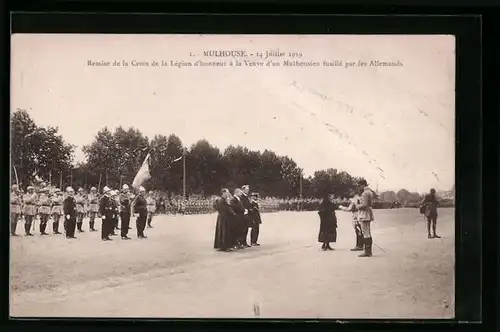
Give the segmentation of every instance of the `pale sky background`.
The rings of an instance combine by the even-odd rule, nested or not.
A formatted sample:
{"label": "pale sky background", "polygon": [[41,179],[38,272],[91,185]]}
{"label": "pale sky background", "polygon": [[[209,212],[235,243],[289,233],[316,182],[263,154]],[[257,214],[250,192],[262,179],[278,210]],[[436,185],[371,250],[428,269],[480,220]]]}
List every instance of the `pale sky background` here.
{"label": "pale sky background", "polygon": [[[187,146],[203,138],[222,150],[230,144],[239,144],[262,151],[266,148],[293,158],[308,176],[316,170],[333,167],[367,179],[373,189],[394,190],[405,188],[411,191],[448,190],[454,185],[455,143],[455,40],[453,36],[405,36],[305,35],[301,36],[251,35],[12,35],[11,108],[27,108],[36,123],[43,126],[57,126],[67,142],[77,145],[75,157],[78,162],[86,158],[80,148],[91,143],[97,131],[106,126],[111,128],[135,126],[151,139],[156,134],[168,135],[175,132]],[[111,61],[117,60],[170,61],[222,60],[198,57],[205,50],[243,49],[250,53],[277,48],[284,52],[302,52],[304,61],[340,60],[345,61],[402,61],[403,67],[375,67],[355,68],[333,67],[194,67],[186,68],[164,67],[89,67],[86,60]]]}

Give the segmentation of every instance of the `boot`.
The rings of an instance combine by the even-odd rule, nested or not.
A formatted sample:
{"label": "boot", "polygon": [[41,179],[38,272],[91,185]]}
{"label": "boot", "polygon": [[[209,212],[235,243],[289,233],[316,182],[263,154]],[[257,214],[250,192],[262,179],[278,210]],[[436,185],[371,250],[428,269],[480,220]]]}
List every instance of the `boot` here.
{"label": "boot", "polygon": [[352,251],[362,251],[363,249],[363,238],[360,234],[356,235],[356,245],[355,247],[350,250]]}
{"label": "boot", "polygon": [[83,232],[82,227],[83,223],[82,222],[78,222],[77,224],[78,232]]}
{"label": "boot", "polygon": [[442,238],[436,234],[436,225],[434,225],[432,226],[433,232],[432,238]]}
{"label": "boot", "polygon": [[40,227],[41,231],[41,235],[49,235],[46,233],[46,229],[47,223],[45,220],[43,223],[41,223]]}
{"label": "boot", "polygon": [[17,225],[17,221],[13,221],[12,223],[11,221],[11,235],[13,236],[17,236],[16,231]]}
{"label": "boot", "polygon": [[31,231],[31,222],[25,222],[24,226],[25,230],[25,235],[28,236],[32,236],[30,229]]}
{"label": "boot", "polygon": [[335,249],[331,247],[329,243],[326,244],[326,249],[329,250],[333,250]]}
{"label": "boot", "polygon": [[59,222],[57,221],[53,223],[53,233],[56,234],[61,234],[58,229],[59,227]]}
{"label": "boot", "polygon": [[95,232],[93,231],[97,231],[94,229],[95,222],[94,221],[90,221],[89,224],[90,231]]}
{"label": "boot", "polygon": [[325,251],[327,250],[326,243],[323,243],[321,248],[324,252]]}
{"label": "boot", "polygon": [[366,238],[365,240],[364,249],[364,253],[361,254],[357,257],[371,257],[372,255],[372,238]]}

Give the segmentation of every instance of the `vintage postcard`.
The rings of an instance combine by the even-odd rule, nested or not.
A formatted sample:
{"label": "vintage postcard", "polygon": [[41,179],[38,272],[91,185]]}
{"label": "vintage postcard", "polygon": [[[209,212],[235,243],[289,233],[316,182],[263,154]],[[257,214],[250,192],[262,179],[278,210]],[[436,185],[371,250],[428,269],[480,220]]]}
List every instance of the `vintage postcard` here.
{"label": "vintage postcard", "polygon": [[455,318],[455,38],[451,35],[199,35],[13,34],[11,41],[11,171],[10,316],[14,317],[183,318],[426,319]]}

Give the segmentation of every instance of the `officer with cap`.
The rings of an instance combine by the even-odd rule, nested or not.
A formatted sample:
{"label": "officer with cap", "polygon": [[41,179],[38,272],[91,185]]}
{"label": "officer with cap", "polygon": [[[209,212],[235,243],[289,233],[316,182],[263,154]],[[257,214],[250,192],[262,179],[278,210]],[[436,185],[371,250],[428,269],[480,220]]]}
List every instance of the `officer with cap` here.
{"label": "officer with cap", "polygon": [[59,231],[59,224],[61,215],[63,215],[62,205],[63,203],[63,198],[62,193],[60,189],[56,189],[51,199],[52,203],[52,210],[51,210],[53,221],[53,234],[61,234]]}
{"label": "officer with cap", "polygon": [[34,236],[31,232],[31,227],[35,216],[37,211],[36,206],[37,195],[33,186],[27,186],[27,193],[24,195],[23,200],[24,204],[23,213],[25,220],[25,236]]}
{"label": "officer with cap", "polygon": [[103,196],[99,203],[99,211],[101,215],[102,220],[101,233],[101,239],[104,241],[108,241],[112,240],[109,237],[111,232],[111,228],[113,227],[112,221],[113,215],[113,203],[111,197],[111,191],[109,187],[105,186],[103,189]]}
{"label": "officer with cap", "polygon": [[38,207],[38,212],[40,216],[40,223],[39,228],[41,236],[42,235],[49,235],[46,232],[47,223],[51,213],[51,201],[48,195],[48,189],[43,187],[40,191],[40,193],[38,201],[39,209]]}
{"label": "officer with cap", "polygon": [[78,194],[75,196],[75,200],[77,205],[77,224],[78,232],[83,232],[82,225],[83,227],[83,220],[85,213],[84,208],[85,202],[85,198],[83,194],[83,188],[79,188],[78,190]]}
{"label": "officer with cap", "polygon": [[131,213],[131,197],[129,191],[129,187],[126,183],[122,187],[122,191],[119,198],[120,206],[121,231],[121,236],[122,240],[129,240],[128,233],[130,221]]}
{"label": "officer with cap", "polygon": [[369,188],[366,180],[363,179],[358,182],[358,189],[362,192],[361,197],[361,203],[355,206],[358,211],[358,219],[360,223],[363,237],[364,253],[360,254],[359,257],[372,257],[372,247],[373,241],[371,233],[371,222],[374,221],[374,216],[372,208],[373,200],[373,191]]}
{"label": "officer with cap", "polygon": [[92,187],[88,196],[88,204],[89,216],[90,220],[89,223],[89,227],[91,232],[95,232],[96,231],[95,226],[95,219],[99,208],[98,206],[98,202],[97,189],[94,187]]}
{"label": "officer with cap", "polygon": [[147,212],[147,203],[145,197],[144,197],[146,192],[145,188],[141,186],[139,189],[139,193],[136,197],[134,201],[134,211],[136,218],[137,216],[136,222],[137,234],[138,238],[143,239],[148,238],[144,234],[144,230],[146,226]]}
{"label": "officer with cap", "polygon": [[16,231],[18,221],[20,217],[21,213],[22,198],[21,198],[19,189],[17,185],[12,185],[11,198],[11,235],[13,236],[17,236]]}
{"label": "officer with cap", "polygon": [[111,194],[112,210],[113,211],[112,218],[111,226],[110,227],[111,231],[110,235],[112,236],[116,236],[115,230],[119,229],[118,225],[119,213],[119,204],[120,206],[118,191],[116,190],[111,190]]}
{"label": "officer with cap", "polygon": [[75,232],[77,217],[77,208],[74,189],[71,187],[67,187],[66,190],[67,196],[63,203],[63,210],[65,218],[65,224],[66,238],[71,239],[75,239]]}
{"label": "officer with cap", "polygon": [[153,215],[155,214],[156,210],[156,200],[155,200],[153,191],[150,191],[148,196],[146,200],[147,204],[147,224],[148,228],[152,228],[151,222],[152,222]]}

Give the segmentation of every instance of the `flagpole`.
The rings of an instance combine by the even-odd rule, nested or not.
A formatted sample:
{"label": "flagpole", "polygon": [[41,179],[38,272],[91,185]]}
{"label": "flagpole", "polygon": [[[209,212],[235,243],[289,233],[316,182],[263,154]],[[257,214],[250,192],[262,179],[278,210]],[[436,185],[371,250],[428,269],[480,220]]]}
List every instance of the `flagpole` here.
{"label": "flagpole", "polygon": [[60,174],[60,189],[62,190],[63,189],[62,186],[63,172],[61,169]]}
{"label": "flagpole", "polygon": [[13,165],[12,165],[13,167],[16,179],[17,186],[19,187],[19,181],[17,171],[15,166]]}
{"label": "flagpole", "polygon": [[49,186],[51,186],[51,170],[49,170]]}
{"label": "flagpole", "polygon": [[183,198],[185,201],[186,197],[186,158],[185,147],[183,150]]}
{"label": "flagpole", "polygon": [[70,185],[72,188],[72,183],[73,175],[72,177],[73,170],[71,167],[70,176]]}
{"label": "flagpole", "polygon": [[100,188],[101,184],[102,173],[100,173],[98,185],[98,192],[100,192]]}

